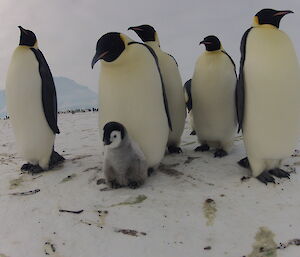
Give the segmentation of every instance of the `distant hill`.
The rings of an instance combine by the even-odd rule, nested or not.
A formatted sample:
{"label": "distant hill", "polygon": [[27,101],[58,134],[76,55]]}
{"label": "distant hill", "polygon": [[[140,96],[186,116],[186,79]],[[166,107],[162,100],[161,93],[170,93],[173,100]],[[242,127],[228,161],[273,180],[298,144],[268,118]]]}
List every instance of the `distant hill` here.
{"label": "distant hill", "polygon": [[[84,109],[98,107],[98,98],[97,94],[85,86],[81,85],[74,81],[68,78],[62,77],[54,77],[56,87],[58,103],[58,110],[61,111],[69,110]],[[5,99],[5,91],[0,89],[0,118],[5,116],[6,112]]]}

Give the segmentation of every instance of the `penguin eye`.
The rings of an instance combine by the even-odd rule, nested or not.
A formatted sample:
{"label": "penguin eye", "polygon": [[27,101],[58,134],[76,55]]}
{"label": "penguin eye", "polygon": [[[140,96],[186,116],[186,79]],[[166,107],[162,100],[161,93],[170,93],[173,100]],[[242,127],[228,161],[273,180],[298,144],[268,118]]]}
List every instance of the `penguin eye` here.
{"label": "penguin eye", "polygon": [[115,138],[118,136],[114,135],[114,139]]}

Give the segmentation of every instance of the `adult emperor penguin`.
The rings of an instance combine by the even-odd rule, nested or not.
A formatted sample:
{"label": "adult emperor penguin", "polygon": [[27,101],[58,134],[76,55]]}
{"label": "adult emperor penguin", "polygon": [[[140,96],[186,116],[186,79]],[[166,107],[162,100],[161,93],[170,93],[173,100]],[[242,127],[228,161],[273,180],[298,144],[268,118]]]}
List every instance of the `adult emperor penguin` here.
{"label": "adult emperor penguin", "polygon": [[6,80],[6,88],[7,106],[15,136],[18,149],[28,163],[24,164],[21,169],[35,173],[51,168],[65,159],[54,151],[54,147],[55,135],[59,133],[57,122],[57,103],[55,86],[51,72],[47,63],[42,53],[39,49],[36,37],[34,33],[19,26],[20,32],[20,40],[19,45],[13,53]]}
{"label": "adult emperor penguin", "polygon": [[[299,134],[300,126],[300,103],[299,99],[300,91],[300,73],[299,66],[295,50],[291,41],[285,33],[279,29],[279,25],[282,18],[293,11],[283,10],[263,9],[256,14],[254,18],[253,26],[245,32],[241,42],[241,51],[240,72],[237,87],[237,104],[239,127],[243,132],[244,141],[249,163],[254,177],[266,184],[269,182],[275,182],[273,176],[280,177],[289,177],[289,174],[280,168],[282,160],[290,156],[295,148]],[[247,163],[247,159],[243,159],[242,163]]]}
{"label": "adult emperor penguin", "polygon": [[235,89],[237,80],[234,62],[228,54],[223,49],[219,40],[216,36],[209,36],[199,43],[205,45],[206,50],[198,59],[196,63],[191,86],[191,92],[193,103],[193,114],[196,133],[201,146],[197,147],[194,151],[207,151],[212,147],[216,148],[214,155],[216,157],[222,157],[227,155],[232,146],[237,124],[236,122],[235,95]]}
{"label": "adult emperor penguin", "polygon": [[192,131],[190,135],[196,135],[194,124],[192,110],[192,104],[191,87],[191,79],[189,79],[189,80],[185,82],[184,87],[184,92],[186,107],[188,112],[189,120],[190,125],[192,129]]}
{"label": "adult emperor penguin", "polygon": [[146,45],[141,43],[135,42],[124,34],[115,32],[111,32],[102,36],[97,42],[96,53],[92,61],[92,68],[98,60],[101,60],[99,87],[100,129],[108,122],[113,121],[123,124],[126,128],[130,137],[138,144],[145,155],[149,167],[154,168],[163,158],[167,142],[169,129],[168,123],[171,129],[171,122],[168,111],[168,104],[163,83],[161,77],[156,55],[152,49]]}
{"label": "adult emperor penguin", "polygon": [[182,81],[179,71],[177,63],[173,56],[161,50],[159,41],[157,33],[153,27],[149,25],[140,25],[142,26],[131,27],[127,30],[132,30],[136,32],[143,42],[152,48],[155,52],[158,58],[160,68],[163,80],[166,90],[169,106],[170,115],[172,123],[172,130],[170,130],[167,146],[170,153],[178,153],[182,152],[181,148],[179,147],[185,123],[186,114]]}

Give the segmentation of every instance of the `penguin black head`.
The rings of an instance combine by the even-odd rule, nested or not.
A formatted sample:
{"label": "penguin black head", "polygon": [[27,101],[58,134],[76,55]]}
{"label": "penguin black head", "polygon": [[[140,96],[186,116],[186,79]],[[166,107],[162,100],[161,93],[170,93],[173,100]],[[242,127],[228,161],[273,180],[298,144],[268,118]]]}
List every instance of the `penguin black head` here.
{"label": "penguin black head", "polygon": [[110,122],[106,123],[103,129],[103,141],[104,145],[109,147],[110,148],[116,148],[120,145],[122,141],[125,137],[127,132],[126,131],[125,127],[121,124],[117,122]]}
{"label": "penguin black head", "polygon": [[115,32],[111,32],[104,35],[98,40],[96,48],[96,53],[92,61],[92,69],[95,64],[95,63],[101,59],[102,59],[107,62],[112,62],[118,58],[121,55],[125,48],[125,44],[124,41],[121,36],[121,33]]}
{"label": "penguin black head", "polygon": [[220,50],[221,48],[221,43],[219,39],[215,36],[214,35],[210,35],[210,36],[205,37],[203,41],[200,42],[200,44],[204,44],[206,48],[207,51],[213,51]]}
{"label": "penguin black head", "polygon": [[28,30],[25,29],[20,26],[17,27],[20,29],[20,40],[19,45],[21,46],[25,45],[26,46],[33,47],[36,43],[37,39],[35,35],[32,31]]}
{"label": "penguin black head", "polygon": [[266,24],[270,24],[278,28],[279,28],[280,23],[281,19],[287,14],[292,13],[294,12],[290,10],[281,10],[267,9],[263,9],[257,13],[254,18],[254,24],[261,25]]}
{"label": "penguin black head", "polygon": [[154,28],[152,26],[148,25],[139,25],[141,26],[129,27],[128,30],[132,30],[136,32],[143,42],[154,41],[156,41],[156,32]]}

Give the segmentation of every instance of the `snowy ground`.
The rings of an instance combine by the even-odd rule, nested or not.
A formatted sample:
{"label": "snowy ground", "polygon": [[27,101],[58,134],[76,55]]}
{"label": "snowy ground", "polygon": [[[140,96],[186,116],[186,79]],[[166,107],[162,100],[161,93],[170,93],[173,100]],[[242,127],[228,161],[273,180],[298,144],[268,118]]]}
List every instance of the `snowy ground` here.
{"label": "snowy ground", "polygon": [[[168,155],[163,161],[164,165],[147,180],[145,185],[136,190],[125,189],[107,190],[105,185],[101,184],[103,176],[102,167],[103,159],[97,125],[97,114],[81,114],[64,114],[59,116],[61,134],[57,136],[56,149],[68,159],[63,165],[55,170],[37,175],[21,174],[19,169],[23,162],[17,154],[11,127],[9,121],[0,121],[0,257],[38,257],[45,256],[68,257],[136,257],[140,256],[167,257],[266,257],[300,257],[300,242],[293,239],[300,238],[300,186],[299,157],[291,157],[286,163],[289,169],[296,168],[296,173],[291,174],[291,180],[281,179],[279,184],[266,186],[253,178],[241,180],[243,176],[248,176],[247,170],[239,167],[236,162],[245,155],[241,137],[236,137],[235,146],[230,156],[220,159],[213,158],[212,153],[196,153],[192,150],[197,146],[196,137],[189,135],[189,129],[185,130],[182,143],[183,155]],[[76,214],[58,211],[62,209],[83,212]],[[275,249],[281,243],[285,243],[286,249]]]}

